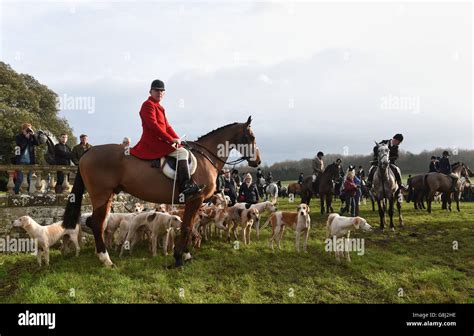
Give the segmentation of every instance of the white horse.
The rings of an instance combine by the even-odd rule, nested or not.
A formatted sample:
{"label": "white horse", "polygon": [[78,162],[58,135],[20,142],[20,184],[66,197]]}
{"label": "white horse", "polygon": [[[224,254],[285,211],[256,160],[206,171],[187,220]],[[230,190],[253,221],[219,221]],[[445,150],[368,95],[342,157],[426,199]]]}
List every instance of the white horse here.
{"label": "white horse", "polygon": [[272,183],[269,184],[265,186],[264,191],[265,195],[265,199],[266,201],[270,200],[274,205],[277,201],[278,197],[278,188],[277,184],[272,182]]}
{"label": "white horse", "polygon": [[[380,144],[376,143],[378,155],[378,165],[375,169],[372,190],[377,201],[380,219],[380,227],[383,232],[385,224],[385,212],[388,212],[390,220],[390,229],[394,231],[393,217],[394,211],[394,204],[396,201],[399,217],[399,225],[404,226],[401,210],[401,195],[393,172],[390,166],[389,155],[389,149],[388,144]],[[388,210],[387,208],[387,200],[388,202]]]}

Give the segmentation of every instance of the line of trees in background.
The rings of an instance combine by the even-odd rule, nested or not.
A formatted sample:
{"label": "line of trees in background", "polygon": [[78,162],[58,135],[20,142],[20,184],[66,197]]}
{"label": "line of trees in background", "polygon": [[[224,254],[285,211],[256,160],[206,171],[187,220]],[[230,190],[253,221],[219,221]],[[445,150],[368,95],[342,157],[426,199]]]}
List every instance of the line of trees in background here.
{"label": "line of trees in background", "polygon": [[[438,148],[434,150],[426,150],[418,154],[407,151],[400,150],[400,156],[397,163],[404,175],[409,174],[413,175],[428,172],[429,165],[431,156],[435,156],[440,157],[445,149],[451,153],[450,161],[453,163],[459,161],[463,162],[470,167],[474,167],[474,150],[464,150],[458,149],[453,152],[453,148]],[[293,180],[297,180],[301,172],[306,176],[312,174],[312,159],[305,158],[300,160],[288,160],[268,165],[262,166],[261,168],[265,175],[269,172],[272,172],[274,181],[280,180],[284,181]],[[324,159],[325,165],[332,163],[339,157],[342,161],[343,168],[346,169],[349,165],[353,165],[357,168],[362,165],[367,175],[370,163],[374,156],[370,155],[347,155],[347,156],[332,154],[325,154]],[[248,172],[253,173],[257,172],[255,168],[251,168],[246,165],[240,165],[235,167],[240,173],[244,173]]]}
{"label": "line of trees in background", "polygon": [[[0,164],[12,164],[11,160],[14,156],[15,140],[15,136],[20,133],[22,123],[31,123],[35,132],[39,130],[49,131],[57,137],[62,133],[68,133],[68,145],[72,147],[77,143],[77,139],[74,135],[72,129],[65,118],[59,118],[57,104],[57,94],[28,74],[20,74],[15,71],[7,64],[0,61]],[[36,147],[35,151],[37,163],[41,164],[45,164],[44,153],[47,147],[44,145]],[[7,173],[0,171],[0,190],[6,190],[6,185],[8,178]]]}

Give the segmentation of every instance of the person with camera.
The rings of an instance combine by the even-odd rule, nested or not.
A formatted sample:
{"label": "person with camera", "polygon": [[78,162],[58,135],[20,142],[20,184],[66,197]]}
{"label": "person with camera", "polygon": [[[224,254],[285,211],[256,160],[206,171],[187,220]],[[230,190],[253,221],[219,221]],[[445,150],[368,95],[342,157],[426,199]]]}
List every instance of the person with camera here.
{"label": "person with camera", "polygon": [[[24,123],[21,128],[21,132],[15,137],[15,143],[16,141],[14,164],[21,165],[32,165],[36,164],[35,150],[35,146],[39,145],[38,137],[33,130],[31,123]],[[14,189],[15,194],[18,194],[24,177],[22,171],[17,171]],[[30,185],[32,172],[30,170],[27,177],[28,185]]]}

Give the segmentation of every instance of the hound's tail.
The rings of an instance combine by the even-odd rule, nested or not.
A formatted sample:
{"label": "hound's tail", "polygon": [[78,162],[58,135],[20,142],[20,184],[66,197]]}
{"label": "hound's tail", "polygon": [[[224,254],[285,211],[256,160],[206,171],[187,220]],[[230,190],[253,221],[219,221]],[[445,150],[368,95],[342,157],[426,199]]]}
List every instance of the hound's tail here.
{"label": "hound's tail", "polygon": [[327,221],[326,226],[327,238],[330,238],[331,228],[332,223],[334,219],[338,216],[340,216],[337,213],[333,213],[329,215]]}
{"label": "hound's tail", "polygon": [[270,222],[272,218],[273,215],[274,217],[274,213],[271,213],[270,215],[264,224],[260,229],[261,230],[265,229],[267,227]]}
{"label": "hound's tail", "polygon": [[62,226],[67,229],[74,229],[78,223],[81,213],[81,208],[83,195],[85,191],[85,186],[79,168],[78,168],[74,184],[70,195],[68,195],[68,199],[65,211],[63,217],[63,221]]}

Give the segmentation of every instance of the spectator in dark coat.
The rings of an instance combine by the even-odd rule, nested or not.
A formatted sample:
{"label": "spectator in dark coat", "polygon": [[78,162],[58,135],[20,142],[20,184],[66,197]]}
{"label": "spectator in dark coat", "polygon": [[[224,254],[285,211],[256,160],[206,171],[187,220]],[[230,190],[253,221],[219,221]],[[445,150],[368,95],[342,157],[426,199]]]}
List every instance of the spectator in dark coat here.
{"label": "spectator in dark coat", "polygon": [[225,169],[224,172],[224,194],[230,197],[231,203],[230,205],[234,205],[236,203],[237,197],[237,189],[235,181],[231,176],[229,169]]}
{"label": "spectator in dark coat", "polygon": [[236,184],[236,187],[240,187],[241,183],[241,179],[239,173],[240,172],[236,169],[233,169],[232,174],[231,174]]}
{"label": "spectator in dark coat", "polygon": [[224,172],[222,169],[218,174],[216,181],[216,188],[215,193],[222,193],[224,190],[225,185],[224,176]]}
{"label": "spectator in dark coat", "polygon": [[[27,123],[24,123],[21,128],[21,131],[15,138],[16,145],[15,150],[15,156],[14,163],[21,165],[32,165],[36,164],[35,150],[35,146],[39,146],[39,142],[37,136],[34,132],[31,124]],[[18,194],[21,185],[23,181],[24,176],[22,171],[17,171],[16,176],[14,190],[15,193]],[[32,174],[30,170],[27,177],[28,185],[30,184]]]}
{"label": "spectator in dark coat", "polygon": [[258,203],[259,199],[259,194],[256,186],[252,182],[252,177],[249,173],[244,177],[244,182],[241,186],[239,192],[239,196],[238,201],[241,202],[245,202],[249,204],[254,204]]}
{"label": "spectator in dark coat", "polygon": [[[59,143],[55,145],[55,165],[63,165],[67,166],[71,165],[71,161],[73,157],[73,154],[70,147],[66,143],[68,139],[68,135],[63,132],[60,136]],[[55,187],[56,192],[60,194],[63,190],[62,185],[64,181],[64,173],[61,171],[57,171],[57,183]]]}

